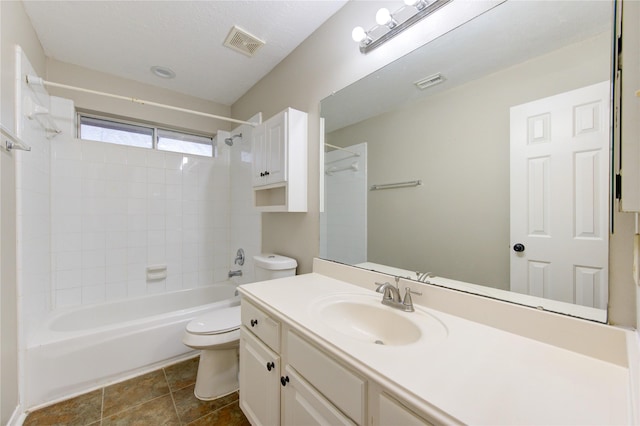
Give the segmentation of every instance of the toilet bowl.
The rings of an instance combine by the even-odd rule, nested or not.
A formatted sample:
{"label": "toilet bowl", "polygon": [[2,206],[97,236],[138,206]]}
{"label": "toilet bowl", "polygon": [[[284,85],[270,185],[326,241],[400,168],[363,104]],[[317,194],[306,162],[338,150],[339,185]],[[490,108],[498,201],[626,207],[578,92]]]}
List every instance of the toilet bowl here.
{"label": "toilet bowl", "polygon": [[238,389],[238,352],[240,332],[240,304],[215,310],[194,319],[188,323],[183,338],[183,343],[192,348],[201,350],[194,393],[197,398],[203,400],[212,400],[230,394]]}
{"label": "toilet bowl", "polygon": [[[203,400],[212,400],[226,395],[238,390],[238,354],[241,322],[240,305],[231,306],[216,309],[196,318],[188,323],[182,340],[185,345],[201,351],[194,393],[197,398]],[[297,263],[294,259],[272,254],[262,254],[254,257],[255,270],[256,278],[260,281],[295,275]]]}

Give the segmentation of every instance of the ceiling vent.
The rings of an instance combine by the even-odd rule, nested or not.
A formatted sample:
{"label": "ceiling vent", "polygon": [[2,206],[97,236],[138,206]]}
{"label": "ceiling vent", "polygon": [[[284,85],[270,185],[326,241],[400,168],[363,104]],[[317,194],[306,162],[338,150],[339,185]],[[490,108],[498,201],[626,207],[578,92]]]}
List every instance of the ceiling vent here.
{"label": "ceiling vent", "polygon": [[236,26],[233,26],[228,35],[224,43],[225,46],[251,57],[266,43]]}
{"label": "ceiling vent", "polygon": [[432,86],[436,85],[445,81],[445,78],[439,73],[437,73],[419,80],[414,82],[414,83],[419,89],[423,90]]}

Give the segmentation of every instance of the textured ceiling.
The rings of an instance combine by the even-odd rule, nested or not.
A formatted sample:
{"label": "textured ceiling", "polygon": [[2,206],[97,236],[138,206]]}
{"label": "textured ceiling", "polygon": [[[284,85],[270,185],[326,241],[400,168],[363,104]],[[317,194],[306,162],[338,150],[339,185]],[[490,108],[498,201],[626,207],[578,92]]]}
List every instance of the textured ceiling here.
{"label": "textured ceiling", "polygon": [[[25,1],[24,5],[47,56],[65,62],[172,90],[227,105],[231,105],[272,69],[325,21],[345,4],[346,0],[297,1],[48,1]],[[226,36],[234,25],[265,41],[265,45],[251,58],[223,46]],[[176,79],[162,79],[150,73],[150,67],[156,65],[168,67],[177,73]]]}

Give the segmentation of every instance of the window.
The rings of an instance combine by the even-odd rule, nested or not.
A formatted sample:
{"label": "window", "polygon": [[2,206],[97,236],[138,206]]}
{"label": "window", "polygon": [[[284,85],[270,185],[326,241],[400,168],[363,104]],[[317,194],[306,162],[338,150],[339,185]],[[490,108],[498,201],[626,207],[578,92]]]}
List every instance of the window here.
{"label": "window", "polygon": [[213,157],[215,154],[212,137],[187,133],[175,130],[166,129],[140,124],[78,113],[78,138],[101,142],[181,153]]}
{"label": "window", "polygon": [[170,130],[161,129],[157,129],[157,149],[167,151],[191,154],[206,156],[213,156],[212,138],[210,137],[194,135]]}

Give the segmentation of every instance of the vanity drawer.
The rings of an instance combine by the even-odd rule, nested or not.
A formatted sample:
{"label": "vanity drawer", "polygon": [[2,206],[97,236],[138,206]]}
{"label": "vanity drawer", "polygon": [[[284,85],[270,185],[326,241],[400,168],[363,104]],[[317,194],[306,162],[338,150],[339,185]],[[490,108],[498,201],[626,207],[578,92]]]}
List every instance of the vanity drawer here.
{"label": "vanity drawer", "polygon": [[275,352],[280,352],[280,323],[272,318],[266,313],[251,303],[243,299],[241,303],[241,323]]}
{"label": "vanity drawer", "polygon": [[286,356],[287,363],[293,367],[327,399],[349,417],[357,424],[365,424],[365,418],[366,381],[341,365],[289,330],[287,333]]}

